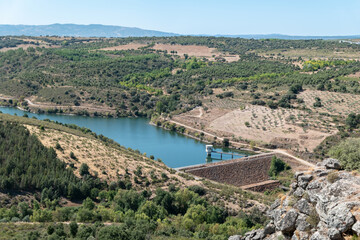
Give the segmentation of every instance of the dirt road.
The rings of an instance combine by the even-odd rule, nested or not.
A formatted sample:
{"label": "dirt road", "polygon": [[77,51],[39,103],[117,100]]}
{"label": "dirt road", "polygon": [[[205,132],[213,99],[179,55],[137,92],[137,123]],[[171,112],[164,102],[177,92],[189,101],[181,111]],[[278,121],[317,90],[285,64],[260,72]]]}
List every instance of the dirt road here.
{"label": "dirt road", "polygon": [[[307,166],[311,168],[315,167],[315,164],[309,162],[303,159],[297,157],[287,152],[286,150],[282,149],[269,149],[261,147],[256,147],[258,148],[266,151],[278,153],[288,156],[302,164]],[[202,130],[198,129],[192,127],[178,122],[173,120],[167,120],[171,123],[173,123],[177,125],[182,126],[193,131],[199,132],[204,134],[205,135],[216,138],[222,141],[224,138],[216,136],[216,135],[206,132]],[[241,147],[249,147],[249,145],[232,141],[229,142],[234,146]]]}

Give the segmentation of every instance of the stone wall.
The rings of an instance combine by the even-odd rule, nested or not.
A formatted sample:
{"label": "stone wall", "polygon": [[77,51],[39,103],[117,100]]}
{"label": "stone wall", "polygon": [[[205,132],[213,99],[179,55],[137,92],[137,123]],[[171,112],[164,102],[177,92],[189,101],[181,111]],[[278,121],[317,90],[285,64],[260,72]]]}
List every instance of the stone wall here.
{"label": "stone wall", "polygon": [[183,170],[188,173],[215,181],[223,183],[231,184],[239,187],[247,185],[261,182],[269,180],[268,172],[270,167],[272,157],[275,155],[271,153],[269,154],[262,154],[254,156],[232,160],[211,164],[189,167],[181,170]]}

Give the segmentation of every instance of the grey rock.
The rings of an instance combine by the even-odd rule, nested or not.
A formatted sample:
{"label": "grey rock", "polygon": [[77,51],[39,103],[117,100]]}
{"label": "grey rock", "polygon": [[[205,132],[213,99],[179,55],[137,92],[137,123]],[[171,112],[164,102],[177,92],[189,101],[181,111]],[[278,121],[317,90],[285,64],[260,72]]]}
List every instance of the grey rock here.
{"label": "grey rock", "polygon": [[275,225],[277,228],[277,226],[276,222],[280,222],[282,217],[282,215],[286,213],[285,209],[281,208],[278,208],[270,212],[271,214],[269,215],[271,219],[273,219]]}
{"label": "grey rock", "polygon": [[258,230],[254,230],[245,234],[244,240],[259,240],[263,239],[263,237],[264,233],[263,235],[264,230],[260,229]]}
{"label": "grey rock", "polygon": [[230,240],[242,240],[242,237],[239,235],[233,235],[235,236],[231,236],[227,239]]}
{"label": "grey rock", "polygon": [[265,240],[277,240],[282,239],[286,240],[284,239],[289,239],[289,237],[285,236],[280,232],[277,232],[265,238]]}
{"label": "grey rock", "polygon": [[319,199],[319,195],[321,191],[325,186],[323,185],[327,184],[319,181],[319,180],[312,180],[308,185],[306,191],[307,189],[307,194],[311,203],[316,203]]}
{"label": "grey rock", "polygon": [[280,221],[275,221],[275,225],[277,229],[278,229],[284,233],[292,233],[296,228],[296,222],[298,215],[298,214],[295,209],[290,209]]}
{"label": "grey rock", "polygon": [[279,207],[281,203],[281,200],[280,199],[276,199],[272,205],[270,207],[270,211],[275,209]]}
{"label": "grey rock", "polygon": [[299,214],[299,215],[296,221],[296,230],[303,231],[307,231],[311,229],[311,225],[305,220],[307,220],[307,216],[304,214]]}
{"label": "grey rock", "polygon": [[324,166],[323,162],[318,162],[317,164],[316,162],[316,167],[324,167]]}
{"label": "grey rock", "polygon": [[303,199],[300,200],[293,206],[297,209],[302,213],[308,215],[309,215],[314,208],[313,207],[307,200]]}
{"label": "grey rock", "polygon": [[304,172],[296,172],[294,176],[296,180],[297,181],[299,177],[300,176],[304,175]]}
{"label": "grey rock", "polygon": [[308,184],[313,178],[313,176],[309,174],[305,175],[303,175],[298,177],[298,183],[299,187],[303,188],[304,189],[306,188]]}
{"label": "grey rock", "polygon": [[351,212],[346,203],[341,203],[329,210],[327,217],[326,222],[329,228],[333,228],[337,229],[340,233],[343,233],[350,229],[355,222],[355,219]]}
{"label": "grey rock", "polygon": [[342,235],[341,234],[338,230],[334,228],[330,228],[328,231],[328,237],[332,240],[340,240],[342,239]]}
{"label": "grey rock", "polygon": [[326,169],[337,169],[337,170],[341,169],[341,165],[339,161],[337,159],[327,158],[329,159],[325,159],[323,162],[323,166],[324,165]]}
{"label": "grey rock", "polygon": [[273,222],[272,221],[266,225],[263,232],[263,238],[264,238],[268,235],[275,233],[275,226]]}
{"label": "grey rock", "polygon": [[360,235],[360,222],[358,221],[352,226],[352,230],[358,235]]}
{"label": "grey rock", "polygon": [[291,239],[292,240],[308,240],[309,238],[309,234],[307,232],[297,231],[298,232],[294,233]]}
{"label": "grey rock", "polygon": [[318,232],[316,232],[311,236],[310,240],[330,240],[330,239],[329,237],[325,235],[320,233],[321,232],[316,231]]}
{"label": "grey rock", "polygon": [[303,188],[299,187],[298,187],[293,194],[294,196],[299,198],[302,197],[305,192],[305,190]]}
{"label": "grey rock", "polygon": [[319,177],[323,177],[328,175],[331,171],[332,170],[317,169],[316,171],[315,169],[315,174]]}

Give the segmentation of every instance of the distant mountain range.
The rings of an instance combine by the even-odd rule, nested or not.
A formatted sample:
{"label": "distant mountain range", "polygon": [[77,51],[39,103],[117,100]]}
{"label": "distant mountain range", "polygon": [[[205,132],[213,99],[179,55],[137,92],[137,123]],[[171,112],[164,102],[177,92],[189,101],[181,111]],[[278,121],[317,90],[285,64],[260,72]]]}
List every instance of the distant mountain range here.
{"label": "distant mountain range", "polygon": [[[175,36],[181,36],[181,34],[142,29],[140,28],[94,24],[87,25],[69,24],[34,25],[0,25],[0,36],[18,36],[22,35],[29,36],[63,36],[86,37],[147,37],[154,36],[158,37]],[[267,39],[271,38],[276,39],[329,39],[353,39],[360,38],[360,35],[342,36],[295,36],[276,34],[260,34],[238,35],[207,35],[199,34],[191,36],[209,36],[222,37],[263,39]]]}
{"label": "distant mountain range", "polygon": [[30,36],[63,36],[86,37],[136,37],[155,36],[159,37],[170,36],[176,36],[179,34],[158,31],[148,30],[137,28],[117,26],[102,25],[96,24],[87,25],[69,24],[53,24],[49,25],[0,25],[0,36],[8,36],[6,35],[17,36],[21,35]]}

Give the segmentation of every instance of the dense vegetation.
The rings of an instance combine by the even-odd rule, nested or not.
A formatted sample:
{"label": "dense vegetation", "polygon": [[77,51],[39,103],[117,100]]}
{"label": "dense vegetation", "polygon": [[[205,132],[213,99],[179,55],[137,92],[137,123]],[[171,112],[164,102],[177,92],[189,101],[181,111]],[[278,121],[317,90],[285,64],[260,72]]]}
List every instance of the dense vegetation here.
{"label": "dense vegetation", "polygon": [[[260,227],[267,220],[260,211],[255,208],[248,214],[241,212],[236,216],[227,216],[227,212],[222,208],[210,204],[196,193],[188,189],[179,190],[170,187],[169,190],[158,189],[155,193],[155,197],[150,200],[151,192],[145,190],[140,193],[133,190],[118,190],[100,191],[95,201],[89,198],[85,199],[81,206],[75,207],[56,207],[50,204],[46,207],[34,200],[30,205],[22,203],[9,209],[0,208],[0,216],[1,222],[31,221],[36,222],[59,222],[55,224],[48,224],[47,232],[36,231],[32,232],[28,231],[25,236],[37,235],[36,239],[42,239],[48,236],[52,239],[87,239],[91,236],[101,239],[145,239],[151,237],[161,236],[165,238],[180,237],[191,239],[227,239],[230,235],[243,233],[251,229]],[[68,228],[63,226],[61,222],[73,221]],[[113,222],[112,226],[104,226],[102,222]],[[82,223],[96,223],[85,225]]]}
{"label": "dense vegetation", "polygon": [[347,138],[347,139],[343,141],[339,144],[331,148],[329,152],[329,155],[339,160],[340,161],[342,166],[347,170],[359,170],[360,168],[360,139],[358,138]]}
{"label": "dense vegetation", "polygon": [[[9,208],[0,208],[0,222],[21,222],[43,222],[47,224],[40,227],[32,226],[22,235],[18,233],[17,238],[42,239],[49,237],[49,239],[87,239],[91,236],[101,239],[145,239],[151,237],[179,237],[203,239],[227,239],[230,235],[243,233],[251,229],[262,226],[266,220],[260,211],[254,208],[250,214],[241,212],[235,216],[230,214],[221,204],[217,204],[204,197],[207,191],[202,187],[195,185],[182,189],[170,184],[166,190],[160,188],[152,192],[148,187],[142,191],[136,191],[131,184],[127,184],[121,179],[108,185],[89,175],[89,167],[81,165],[80,172],[81,178],[76,177],[71,168],[66,168],[66,164],[58,160],[54,150],[44,147],[36,137],[28,132],[25,127],[16,123],[2,122],[0,126],[1,192],[6,193],[21,190],[33,193],[35,196],[13,205]],[[72,199],[84,199],[81,205],[72,207],[64,207],[60,205],[61,196]],[[104,226],[104,222],[115,223],[110,226]],[[67,225],[61,223],[69,221],[73,222]]]}
{"label": "dense vegetation", "polygon": [[0,126],[0,189],[4,191],[20,190],[31,191],[42,191],[52,200],[62,196],[72,199],[83,199],[90,195],[92,188],[101,188],[106,185],[100,182],[99,179],[93,178],[88,174],[81,179],[77,178],[74,174],[72,169],[66,168],[66,164],[57,159],[56,153],[53,149],[49,149],[43,146],[39,140],[28,132],[24,127],[13,123],[2,123]]}

